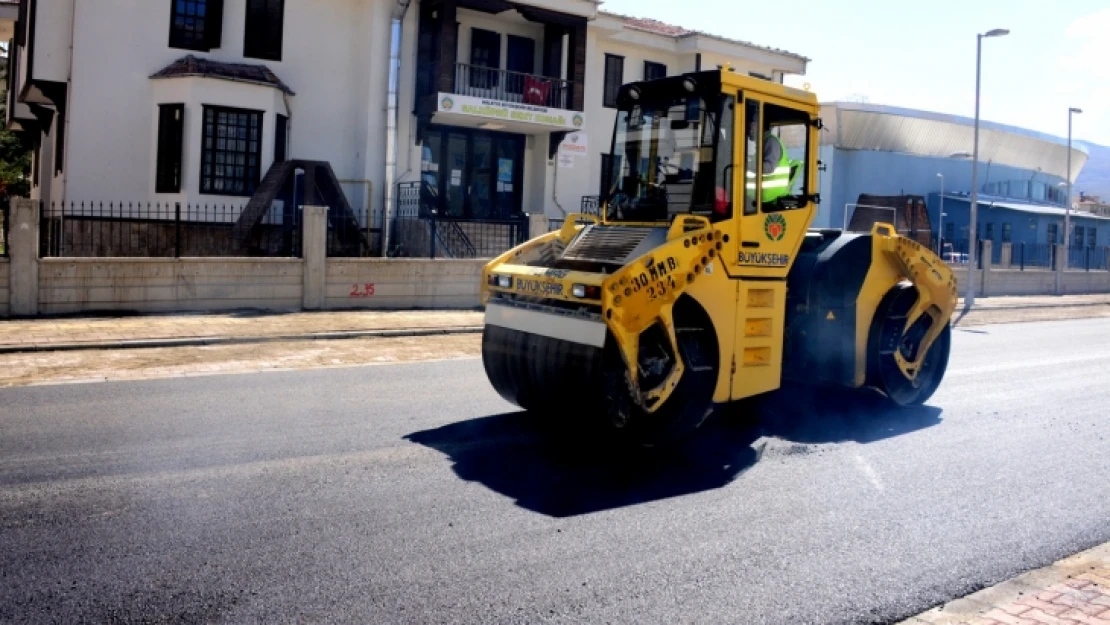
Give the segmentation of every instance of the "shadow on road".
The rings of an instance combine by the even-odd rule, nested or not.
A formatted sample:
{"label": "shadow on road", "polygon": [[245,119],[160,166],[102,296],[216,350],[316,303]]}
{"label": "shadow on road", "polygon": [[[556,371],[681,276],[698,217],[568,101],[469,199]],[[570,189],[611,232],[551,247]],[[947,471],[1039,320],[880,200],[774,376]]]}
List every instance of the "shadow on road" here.
{"label": "shadow on road", "polygon": [[852,393],[818,393],[802,390],[786,389],[756,401],[746,402],[715,415],[688,442],[671,449],[648,452],[624,450],[580,438],[541,423],[528,413],[518,412],[478,418],[411,434],[405,439],[441,451],[451,459],[455,473],[463,480],[479,483],[514,500],[521,507],[553,517],[570,517],[722,488],[757,463],[769,438],[801,444],[829,444],[847,441],[866,443],[902,435],[938,424],[940,410],[928,407],[893,410],[883,400]]}

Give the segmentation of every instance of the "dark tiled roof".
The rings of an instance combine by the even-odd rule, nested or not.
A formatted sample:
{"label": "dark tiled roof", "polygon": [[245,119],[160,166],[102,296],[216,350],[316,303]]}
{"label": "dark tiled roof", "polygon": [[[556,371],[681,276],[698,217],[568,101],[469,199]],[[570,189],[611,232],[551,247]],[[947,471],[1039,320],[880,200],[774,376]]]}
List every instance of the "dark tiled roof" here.
{"label": "dark tiled roof", "polygon": [[799,54],[776,48],[756,44],[746,41],[729,38],[700,31],[692,30],[683,27],[662,22],[654,19],[635,17],[603,11],[599,13],[620,20],[628,27],[634,29],[670,37],[677,38],[696,36],[702,36],[728,43],[741,45],[764,50],[781,54],[809,62],[811,59]]}
{"label": "dark tiled roof", "polygon": [[176,61],[149,77],[153,79],[196,76],[222,79],[271,86],[277,88],[290,95],[296,94],[267,67],[263,65],[223,62],[188,55]]}

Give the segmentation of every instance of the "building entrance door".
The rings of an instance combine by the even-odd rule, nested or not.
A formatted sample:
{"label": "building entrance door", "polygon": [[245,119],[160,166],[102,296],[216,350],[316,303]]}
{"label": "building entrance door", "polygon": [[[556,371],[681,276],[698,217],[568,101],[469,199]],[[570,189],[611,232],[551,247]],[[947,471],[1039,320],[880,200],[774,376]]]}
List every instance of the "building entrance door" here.
{"label": "building entrance door", "polygon": [[422,144],[423,161],[421,168],[424,187],[428,192],[422,194],[423,209],[433,211],[442,216],[478,220],[503,219],[518,216],[522,211],[522,187],[524,164],[524,136],[452,127],[432,127],[424,133]]}

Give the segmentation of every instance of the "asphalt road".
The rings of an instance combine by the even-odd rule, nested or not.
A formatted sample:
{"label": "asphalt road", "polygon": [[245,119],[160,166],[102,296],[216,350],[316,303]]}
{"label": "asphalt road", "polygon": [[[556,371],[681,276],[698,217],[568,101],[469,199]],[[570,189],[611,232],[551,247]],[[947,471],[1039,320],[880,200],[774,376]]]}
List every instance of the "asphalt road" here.
{"label": "asphalt road", "polygon": [[0,390],[0,622],[49,622],[654,623],[853,623],[893,621],[1110,539],[1110,319],[984,327],[956,332],[949,376],[929,407],[898,414],[878,412],[875,405],[782,392],[763,402],[761,423],[737,413],[717,418],[689,448],[665,458],[606,457],[597,450],[550,442],[490,390],[477,360],[409,365]]}

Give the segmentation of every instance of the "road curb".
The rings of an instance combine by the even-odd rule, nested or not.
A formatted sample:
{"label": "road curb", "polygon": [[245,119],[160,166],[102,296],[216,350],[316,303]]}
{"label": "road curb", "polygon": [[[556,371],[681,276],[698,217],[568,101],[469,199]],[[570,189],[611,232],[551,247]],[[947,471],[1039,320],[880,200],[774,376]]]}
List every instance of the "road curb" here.
{"label": "road curb", "polygon": [[152,339],[118,340],[91,342],[50,343],[38,344],[0,346],[0,355],[10,354],[94,350],[138,349],[155,348],[247,344],[301,341],[332,340],[344,340],[362,338],[382,338],[415,337],[480,333],[484,326],[455,326],[440,328],[418,328],[306,333],[286,335],[254,336],[230,337],[226,336]]}
{"label": "road curb", "polygon": [[1090,576],[1089,571],[1110,562],[1110,543],[1104,543],[1063,558],[1047,566],[1027,572],[960,598],[954,599],[925,612],[896,623],[896,625],[951,625],[981,622],[1017,622],[1021,619],[1003,620],[1014,616],[1016,610],[1029,610],[1030,608],[1014,604],[1027,597],[1036,597],[1042,593],[1047,592],[1073,581],[1086,581]]}

